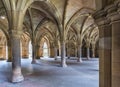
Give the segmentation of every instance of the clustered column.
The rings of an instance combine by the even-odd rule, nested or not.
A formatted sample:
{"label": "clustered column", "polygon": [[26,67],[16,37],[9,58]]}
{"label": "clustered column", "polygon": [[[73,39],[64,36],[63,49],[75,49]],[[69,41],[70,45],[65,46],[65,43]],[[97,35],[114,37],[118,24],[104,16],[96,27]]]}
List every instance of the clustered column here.
{"label": "clustered column", "polygon": [[34,40],[32,42],[32,62],[30,63],[35,64],[36,62],[36,48]]}
{"label": "clustered column", "polygon": [[95,58],[95,44],[92,44],[92,57]]}
{"label": "clustered column", "polygon": [[54,57],[56,61],[57,59],[57,46],[54,46],[54,54],[55,56]]}
{"label": "clustered column", "polygon": [[76,61],[81,62],[82,62],[82,49],[81,45],[78,45],[78,60]]}
{"label": "clustered column", "polygon": [[12,30],[11,32],[10,30],[11,45],[12,55],[13,56],[12,61],[12,77],[11,81],[14,82],[19,82],[24,80],[24,78],[21,71],[21,54],[20,45],[20,41],[21,31],[16,30]]}
{"label": "clustered column", "polygon": [[65,42],[61,42],[61,66],[63,67],[67,67],[66,60],[66,53],[65,46]]}
{"label": "clustered column", "polygon": [[91,48],[87,47],[87,58],[89,61],[90,57],[90,49]]}
{"label": "clustered column", "polygon": [[41,55],[40,57],[40,50],[39,52],[40,48],[40,45],[36,45],[36,53],[37,51],[36,55],[36,59],[40,59]]}

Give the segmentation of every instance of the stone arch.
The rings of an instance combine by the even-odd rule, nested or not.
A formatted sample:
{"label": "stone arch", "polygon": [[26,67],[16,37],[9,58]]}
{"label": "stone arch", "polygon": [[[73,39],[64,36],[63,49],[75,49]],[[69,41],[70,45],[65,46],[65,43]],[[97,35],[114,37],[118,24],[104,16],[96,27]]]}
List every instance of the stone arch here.
{"label": "stone arch", "polygon": [[67,34],[71,25],[78,17],[83,16],[88,16],[96,11],[90,8],[82,8],[78,10],[71,18],[67,23],[66,28],[65,26],[66,31],[66,35]]}
{"label": "stone arch", "polygon": [[[34,0],[34,1],[30,3],[28,7],[36,2],[43,2],[47,5],[45,6],[48,6],[48,8],[51,8],[51,14],[48,15],[52,15],[51,16],[53,20],[50,21],[52,21],[56,24],[54,25],[57,25],[57,28],[60,33],[60,24],[61,26],[60,19],[60,15],[58,11],[57,13],[57,9],[53,3],[49,0]],[[49,20],[49,18],[45,19],[47,18],[44,18],[41,23],[40,22],[37,28],[39,28],[39,27],[44,21]],[[53,15],[53,13],[54,13],[54,14]]]}
{"label": "stone arch", "polygon": [[21,52],[22,58],[29,58],[29,46],[30,38],[27,32],[25,32],[22,34],[21,41]]}

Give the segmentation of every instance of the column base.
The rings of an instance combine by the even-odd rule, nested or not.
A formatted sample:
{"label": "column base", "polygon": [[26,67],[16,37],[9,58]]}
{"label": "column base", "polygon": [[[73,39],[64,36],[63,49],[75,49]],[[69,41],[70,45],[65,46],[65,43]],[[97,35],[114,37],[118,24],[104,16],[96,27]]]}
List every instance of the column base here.
{"label": "column base", "polygon": [[54,58],[55,62],[57,59],[58,58]]}
{"label": "column base", "polygon": [[29,57],[23,56],[22,59],[29,59]]}
{"label": "column base", "polygon": [[78,58],[77,62],[83,63],[81,62],[83,62],[81,58]]}
{"label": "column base", "polygon": [[92,58],[88,57],[87,56],[87,60],[90,60]]}
{"label": "column base", "polygon": [[65,68],[66,66],[67,68],[67,64],[61,64],[61,67]]}
{"label": "column base", "polygon": [[38,57],[37,55],[36,59],[40,59],[39,55]]}
{"label": "column base", "polygon": [[23,75],[13,75],[12,78],[11,82],[16,83],[23,81],[24,79]]}
{"label": "column base", "polygon": [[70,59],[70,57],[67,58]]}
{"label": "column base", "polygon": [[12,62],[12,60],[8,59],[7,62]]}
{"label": "column base", "polygon": [[36,64],[37,63],[36,60],[32,60],[31,64]]}

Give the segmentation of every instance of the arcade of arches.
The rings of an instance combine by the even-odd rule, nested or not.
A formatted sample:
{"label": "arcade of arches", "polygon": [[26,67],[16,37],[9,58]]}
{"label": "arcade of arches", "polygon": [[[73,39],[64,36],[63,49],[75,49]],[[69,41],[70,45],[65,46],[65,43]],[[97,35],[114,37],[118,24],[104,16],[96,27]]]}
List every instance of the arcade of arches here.
{"label": "arcade of arches", "polygon": [[67,58],[74,57],[76,58],[76,62],[82,63],[82,57],[86,57],[88,61],[92,58],[98,57],[99,53],[99,77],[100,75],[99,84],[100,87],[119,87],[120,83],[120,58],[119,60],[120,54],[120,29],[119,31],[120,25],[120,0],[0,0],[0,59],[9,61],[7,62],[12,62],[12,75],[11,82],[20,82],[24,80],[21,70],[21,58],[27,59],[32,58],[31,64],[35,64],[37,59],[39,59],[42,57],[47,56],[56,60],[60,57],[61,61],[60,66],[63,67],[68,67],[66,61]]}

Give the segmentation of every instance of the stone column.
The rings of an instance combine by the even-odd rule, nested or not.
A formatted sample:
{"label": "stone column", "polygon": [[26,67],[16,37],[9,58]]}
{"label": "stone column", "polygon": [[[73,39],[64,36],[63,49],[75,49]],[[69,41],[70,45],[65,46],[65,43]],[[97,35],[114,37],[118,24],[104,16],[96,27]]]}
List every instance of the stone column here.
{"label": "stone column", "polygon": [[65,42],[61,42],[61,66],[63,67],[67,67],[66,60],[66,55],[65,57],[66,53],[65,46]]}
{"label": "stone column", "polygon": [[92,58],[95,58],[95,43],[92,43]]}
{"label": "stone column", "polygon": [[120,20],[116,22],[113,22],[112,25],[112,36],[113,34],[112,39],[112,87],[119,87],[120,85]]}
{"label": "stone column", "polygon": [[57,59],[57,47],[55,45],[54,50],[54,54],[55,56],[54,57],[56,61]]}
{"label": "stone column", "polygon": [[75,50],[75,56],[77,59],[78,53],[78,49],[76,45]]}
{"label": "stone column", "polygon": [[111,77],[112,81],[111,82],[112,86],[110,87],[120,87],[120,5],[120,1],[118,0],[119,2],[117,3],[118,5],[118,7],[114,6],[114,5],[109,7],[108,10],[109,13],[108,16],[111,20],[112,30],[112,53],[111,51],[112,55],[112,57],[111,64],[112,62],[111,66],[112,70],[111,68],[112,73],[111,71],[112,79]]}
{"label": "stone column", "polygon": [[87,47],[87,58],[89,61],[90,57],[90,49],[91,48]]}
{"label": "stone column", "polygon": [[111,87],[111,49],[112,51],[111,46],[111,25],[107,24],[109,25],[105,25],[100,28],[100,39],[99,46],[100,44],[99,49],[101,50],[99,50],[100,64],[100,87]]}
{"label": "stone column", "polygon": [[69,60],[70,58],[70,51],[69,44],[68,42],[67,51],[67,56]]}
{"label": "stone column", "polygon": [[36,47],[36,59],[40,59],[40,54],[39,49],[40,51],[40,46],[38,44]]}
{"label": "stone column", "polygon": [[11,81],[14,82],[20,82],[24,80],[24,78],[21,71],[21,54],[20,45],[20,41],[21,31],[13,30],[13,32],[12,30],[10,34],[11,42],[11,46],[12,50],[11,48],[12,52],[13,59],[12,62],[12,77]]}
{"label": "stone column", "polygon": [[78,58],[77,62],[80,62],[81,64],[82,60],[82,50],[81,45],[78,45]]}
{"label": "stone column", "polygon": [[92,57],[95,58],[95,48],[92,48]]}
{"label": "stone column", "polygon": [[99,79],[99,87],[111,87],[111,55],[112,57],[111,53],[112,49],[111,50],[112,45],[111,47],[112,39],[112,33],[111,35],[112,31],[110,23],[110,19],[109,21],[106,17],[106,13],[103,9],[102,11],[99,11],[96,15],[95,19],[97,19],[96,22],[98,24],[99,30],[99,76],[100,74]]}
{"label": "stone column", "polygon": [[32,64],[36,64],[36,47],[34,42],[32,42],[32,63],[31,61]]}

